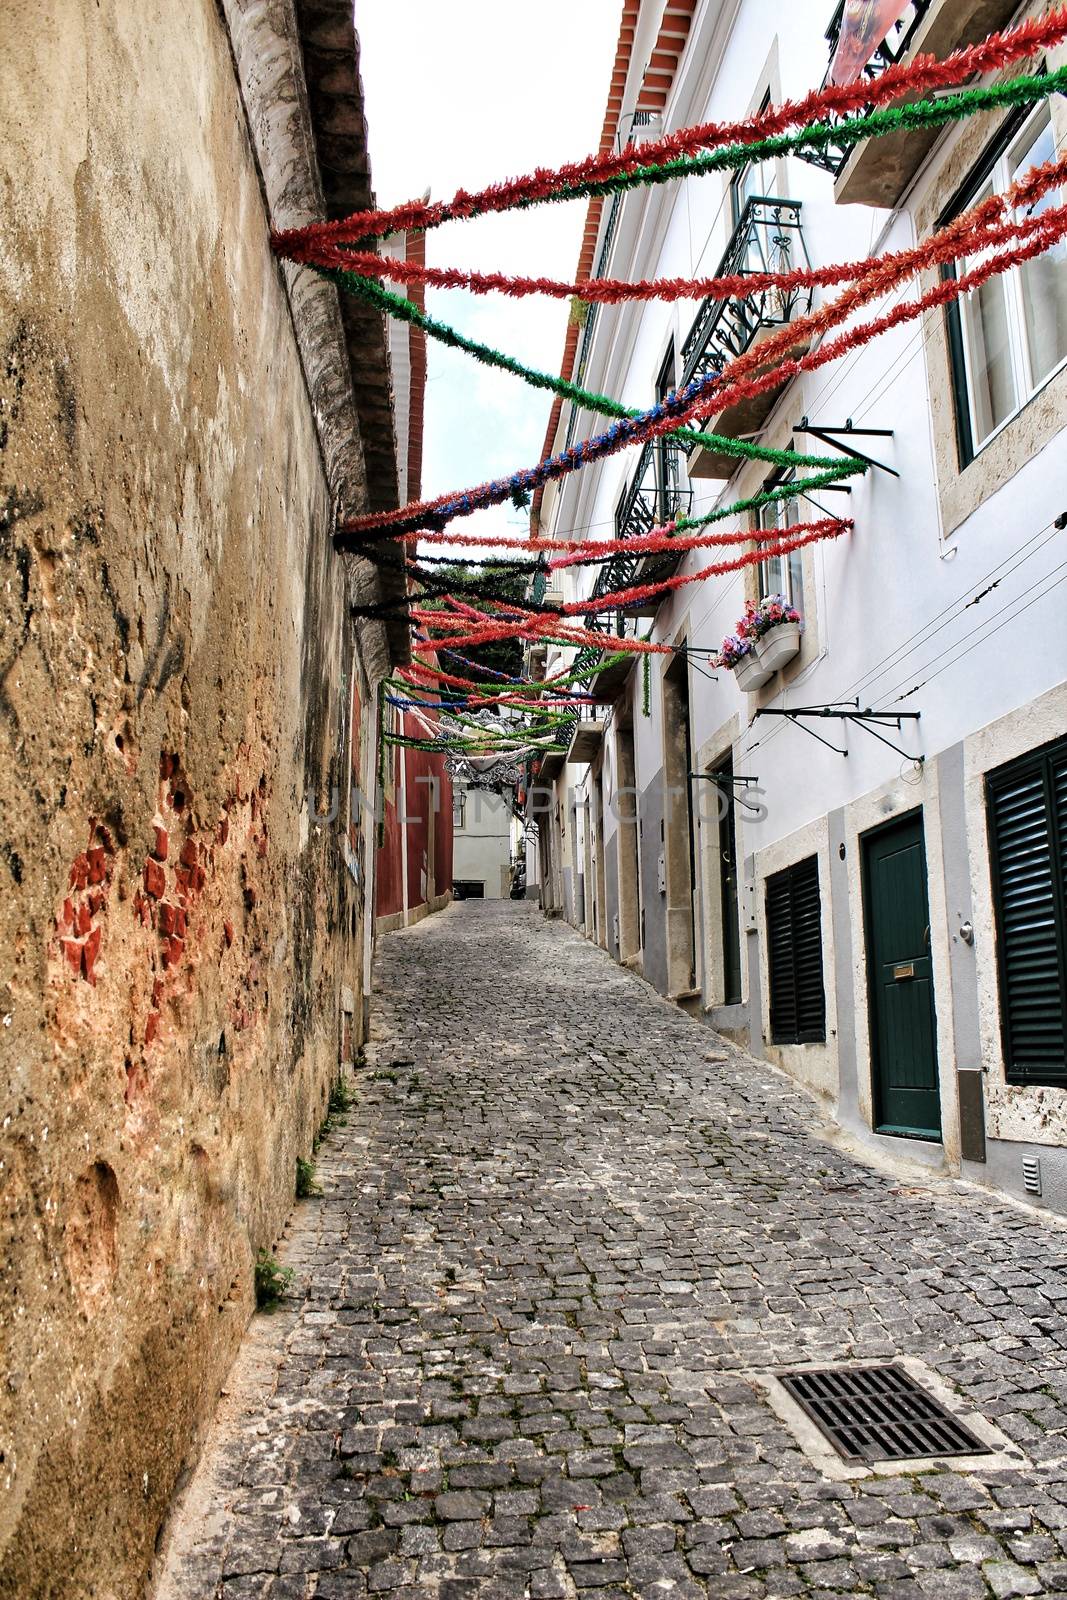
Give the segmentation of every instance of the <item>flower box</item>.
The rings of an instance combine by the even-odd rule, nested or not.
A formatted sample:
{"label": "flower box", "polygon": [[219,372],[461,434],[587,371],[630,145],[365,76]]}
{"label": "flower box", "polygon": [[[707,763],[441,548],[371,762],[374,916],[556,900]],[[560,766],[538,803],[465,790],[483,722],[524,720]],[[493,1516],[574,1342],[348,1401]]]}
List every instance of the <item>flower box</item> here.
{"label": "flower box", "polygon": [[796,656],[800,648],[800,623],[792,621],[783,621],[769,628],[756,642],[756,651],[759,662],[768,677],[780,669]]}
{"label": "flower box", "polygon": [[740,657],[732,669],[737,686],[743,691],[750,692],[762,687],[772,677],[772,669],[767,666],[755,650]]}

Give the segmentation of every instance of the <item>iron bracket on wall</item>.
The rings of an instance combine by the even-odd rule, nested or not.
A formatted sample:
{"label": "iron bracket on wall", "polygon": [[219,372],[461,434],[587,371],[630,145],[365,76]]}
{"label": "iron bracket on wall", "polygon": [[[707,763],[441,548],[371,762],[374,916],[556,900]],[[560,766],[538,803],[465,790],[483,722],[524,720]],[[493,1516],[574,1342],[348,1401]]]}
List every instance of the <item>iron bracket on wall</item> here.
{"label": "iron bracket on wall", "polygon": [[858,698],[851,701],[835,702],[827,705],[789,708],[759,708],[754,716],[779,716],[787,719],[835,752],[847,758],[849,750],[838,747],[806,725],[802,718],[816,718],[840,720],[859,726],[907,760],[924,764],[925,756],[910,754],[879,731],[878,727],[894,727],[900,732],[904,721],[919,721],[921,712],[877,712],[868,707],[861,709]]}
{"label": "iron bracket on wall", "polygon": [[[728,774],[714,771],[706,772],[691,772],[687,773],[690,780],[711,781],[720,791],[725,787],[729,787],[732,793],[738,785],[745,789],[758,786],[759,778],[738,774]],[[735,802],[745,809],[756,811],[761,809],[757,806],[750,806],[741,794],[734,793]]]}
{"label": "iron bracket on wall", "polygon": [[683,644],[671,647],[675,654],[681,654],[685,656],[691,668],[709,681],[714,682],[719,681],[717,675],[701,665],[694,658],[694,653],[707,656],[710,663],[716,652],[705,648]]}
{"label": "iron bracket on wall", "polygon": [[834,425],[812,425],[806,414],[793,429],[794,434],[808,434],[856,459],[899,478],[900,474],[897,470],[859,450],[835,435],[843,435],[847,438],[858,437],[893,437],[894,429],[860,428],[855,426],[851,418],[847,418],[844,426]]}

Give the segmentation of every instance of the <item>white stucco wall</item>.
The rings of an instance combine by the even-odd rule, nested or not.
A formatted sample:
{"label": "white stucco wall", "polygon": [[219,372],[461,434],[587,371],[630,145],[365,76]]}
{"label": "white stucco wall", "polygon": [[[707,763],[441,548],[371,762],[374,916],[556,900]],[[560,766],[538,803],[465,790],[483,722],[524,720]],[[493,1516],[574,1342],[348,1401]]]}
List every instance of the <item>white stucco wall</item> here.
{"label": "white stucco wall", "polygon": [[506,800],[491,792],[477,789],[462,790],[458,783],[455,787],[456,796],[464,792],[463,825],[453,827],[453,882],[480,882],[484,884],[484,898],[506,898],[510,889],[512,811]]}
{"label": "white stucco wall", "polygon": [[[804,415],[819,425],[892,429],[892,437],[856,441],[899,475],[875,470],[852,480],[851,495],[815,495],[820,507],[800,503],[804,520],[833,512],[853,518],[854,531],[804,552],[806,636],[801,659],[757,696],[741,694],[730,673],[690,674],[691,744],[700,770],[732,749],[735,772],[757,777],[767,815],[760,821],[738,811],[738,854],[754,874],[751,901],[763,951],[762,884],[768,873],[825,846],[825,818],[841,809],[849,842],[848,912],[854,924],[852,981],[860,1003],[855,1028],[860,1111],[869,1119],[871,1102],[858,839],[864,828],[922,805],[925,823],[946,1157],[957,1159],[955,1057],[949,964],[953,912],[945,898],[935,757],[962,743],[966,753],[966,843],[974,871],[979,998],[991,1137],[1067,1142],[1067,1095],[1058,1090],[1008,1090],[1003,1086],[982,776],[989,768],[1066,730],[1067,630],[1063,627],[1065,537],[1052,524],[1065,507],[1064,438],[1047,427],[1060,375],[1006,428],[993,471],[978,457],[967,472],[978,491],[962,497],[945,449],[946,355],[939,311],[791,383],[767,421],[759,442],[784,448]],[[774,100],[800,96],[821,82],[826,66],[825,7],[813,0],[785,8],[759,0],[742,6],[707,4],[699,9],[664,123],[667,129],[746,114],[768,87]],[[831,175],[793,157],[777,164],[777,194],[801,203],[806,252],[814,264],[910,247],[998,125],[990,118],[945,133],[896,212],[835,204]],[[623,203],[607,274],[629,278],[713,273],[728,238],[728,179],[713,174],[632,194]],[[584,384],[635,405],[647,405],[670,337],[679,350],[697,309],[693,302],[601,308]],[[579,527],[611,535],[617,501],[638,457],[634,448],[549,486],[542,523],[562,536]],[[742,613],[744,575],[732,574],[684,587],[658,609],[652,638],[714,649]],[[722,1000],[716,830],[701,822],[697,845],[698,981],[708,1008]],[[919,712],[921,720],[883,731],[923,766],[888,748],[861,727],[832,721],[813,726],[848,754],[828,750],[800,726],[755,711],[852,700],[881,711]],[[646,716],[638,665],[614,712],[632,716],[639,792],[653,782],[663,763],[661,674],[671,657],[656,655]],[[832,1101],[837,1092],[832,930],[826,948],[828,1043],[775,1050],[783,1065]],[[694,515],[760,490],[769,468],[754,462],[723,482],[693,479]],[[580,830],[591,779],[573,767],[559,783],[576,802]],[[570,568],[562,580],[569,597],[588,594],[595,571]],[[612,796],[614,748],[610,719],[602,760],[605,802]],[[692,574],[721,553],[693,551],[678,570]],[[825,931],[831,929],[829,871],[821,873]],[[767,1014],[765,957],[760,1016],[753,1019],[756,1046]],[[596,433],[602,422],[583,413],[575,437]],[[613,805],[605,804],[605,845],[618,829]],[[833,455],[821,442],[796,435],[796,447]],[[582,842],[567,836],[562,854],[572,867]],[[661,914],[656,894],[645,892],[646,915]],[[1005,452],[1015,470],[1005,482]]]}

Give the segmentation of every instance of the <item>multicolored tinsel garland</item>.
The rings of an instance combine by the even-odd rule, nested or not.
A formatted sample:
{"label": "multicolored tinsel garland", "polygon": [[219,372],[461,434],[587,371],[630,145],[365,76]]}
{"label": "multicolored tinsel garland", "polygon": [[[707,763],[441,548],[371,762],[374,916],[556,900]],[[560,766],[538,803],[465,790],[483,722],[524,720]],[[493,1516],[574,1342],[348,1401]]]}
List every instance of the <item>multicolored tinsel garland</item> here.
{"label": "multicolored tinsel garland", "polygon": [[[773,541],[761,541],[757,548],[730,560],[713,563],[693,573],[679,574],[653,582],[634,586],[566,605],[562,609],[562,615],[587,614],[631,606],[714,576],[718,576],[788,554],[809,544],[836,537],[854,528],[851,519],[829,517],[813,523],[797,524],[783,532],[783,537]],[[751,543],[751,531],[747,537]]]}
{"label": "multicolored tinsel garland", "polygon": [[[483,363],[509,372],[535,387],[557,394],[597,414],[620,418],[641,418],[645,413],[563,379],[527,366],[516,359],[462,335],[452,327],[424,313],[411,302],[352,272],[315,268],[348,292],[366,299],[399,320],[407,321],[448,347],[461,349]],[[792,451],[778,450],[729,436],[679,429],[676,436],[680,441],[741,458],[763,461],[782,467],[841,466],[840,458],[814,457]],[[851,463],[846,470],[852,472],[866,470],[865,464]]]}
{"label": "multicolored tinsel garland", "polygon": [[[1067,68],[1049,74],[1025,75],[1003,84],[967,90],[932,101],[923,101],[837,123],[817,123],[800,133],[776,137],[662,165],[644,166],[580,193],[606,195],[748,165],[751,161],[852,145],[891,133],[932,128],[982,112],[1030,103],[1065,88]],[[410,283],[439,282],[442,287],[470,288],[475,292],[568,294],[580,304],[587,298],[578,291],[588,285],[590,300],[616,301],[660,297],[670,299],[694,296],[696,280],[662,280],[662,286],[650,283],[634,285],[618,280],[588,280],[586,285],[569,285],[546,279],[508,279],[498,274],[466,274],[453,270],[414,265],[409,272],[399,260],[335,245],[310,246],[288,251],[292,258],[318,269],[354,270],[366,277],[387,277]],[[807,270],[797,286],[847,281],[832,268]],[[706,280],[709,295],[732,297],[732,278]],[[553,197],[558,200],[574,199],[579,191],[567,191]]]}
{"label": "multicolored tinsel garland", "polygon": [[950,54],[942,62],[924,54],[905,64],[894,64],[874,80],[862,79],[849,86],[829,85],[796,101],[787,101],[736,123],[706,123],[615,153],[593,155],[553,170],[540,169],[527,176],[492,185],[473,193],[460,190],[449,202],[411,202],[386,210],[361,211],[341,220],[274,234],[275,249],[296,259],[309,246],[371,239],[414,229],[427,231],[447,221],[527,206],[565,195],[569,197],[589,193],[613,179],[653,164],[670,164],[691,155],[735,142],[753,154],[753,146],[791,127],[806,128],[821,116],[838,116],[966,82],[972,76],[989,74],[1058,44],[1067,36],[1067,8],[1061,7]]}
{"label": "multicolored tinsel garland", "polygon": [[[594,645],[599,651],[612,650],[622,653],[652,653],[673,654],[673,647],[648,640],[624,639],[608,635],[597,630],[580,628],[532,615],[524,622],[510,622],[473,629],[468,634],[454,633],[449,636],[449,643],[466,649],[499,639],[517,637],[536,643],[548,640],[569,646]],[[415,621],[424,623],[432,621],[441,627],[448,623],[441,613],[424,613],[413,607],[412,614]],[[471,626],[458,617],[451,620],[457,629]]]}
{"label": "multicolored tinsel garland", "polygon": [[[750,496],[696,517],[679,518],[636,538],[588,541],[571,552],[562,554],[547,563],[486,562],[510,574],[516,570],[552,570],[573,565],[601,565],[620,554],[682,552],[697,548],[751,542],[751,531],[743,530],[685,538],[686,530],[702,527],[831,485],[853,472],[866,469],[866,463],[848,463],[808,478],[793,478]],[[458,582],[454,575],[444,584],[424,568],[424,559],[390,558],[383,553],[376,556],[379,564],[403,566],[421,586],[424,594],[438,598],[455,592],[482,601],[508,600],[477,570],[471,573],[467,581]],[[353,614],[370,617],[407,615],[408,599],[372,603],[353,608]],[[554,616],[554,608],[527,600],[528,610]],[[469,564],[480,569],[481,562]]]}
{"label": "multicolored tinsel garland", "polygon": [[[991,277],[1038,255],[1067,236],[1067,205],[1032,216],[1018,215],[1067,176],[1067,160],[1036,169],[1002,196],[992,196],[910,251],[833,266],[695,280],[584,280],[579,283],[391,263],[364,248],[371,238],[398,228],[433,227],[448,219],[672,181],[687,175],[739,167],[760,156],[850,144],[899,129],[931,127],[998,106],[1023,105],[1067,87],[1067,68],[833,121],[810,122],[812,115],[835,116],[952,84],[1022,59],[1067,37],[1067,7],[937,61],[925,57],[844,88],[835,85],[737,124],[706,124],[649,144],[455,197],[450,203],[370,213],[276,237],[278,251],[309,264],[394,317],[414,323],[430,336],[614,422],[607,431],[505,480],[340,525],[336,542],[343,549],[388,537],[530,549],[553,557],[546,569],[604,563],[618,554],[679,554],[708,545],[753,544],[753,530],[688,532],[861,471],[865,463],[781,452],[698,431],[700,420],[836,359],[880,334],[974,290]],[[446,610],[410,609],[426,630],[430,660],[418,659],[381,694],[380,779],[386,742],[427,749],[541,754],[567,745],[566,731],[593,697],[578,689],[579,672],[530,685],[487,670],[501,682],[487,684],[443,671],[434,654],[439,648],[480,672],[461,652],[505,638],[596,646],[598,662],[642,655],[643,711],[649,715],[651,654],[673,653],[672,647],[577,626],[571,619],[632,608],[688,585],[779,556],[852,529],[852,520],[830,517],[793,525],[738,556],[554,608],[528,601],[518,606],[502,588],[519,570],[546,570],[545,561],[515,563],[482,559],[464,576],[435,574],[434,565],[474,566],[463,557],[384,558],[405,568],[427,594],[441,598]],[[759,346],[643,413],[539,371],[464,336],[383,287],[380,278],[512,295],[539,293],[606,303],[648,299],[743,298],[756,293],[849,284],[831,304],[792,320]],[[687,443],[813,473],[695,518],[680,518],[635,540],[490,540],[445,534],[451,520],[509,498],[519,505],[530,490],[625,447],[674,433]],[[920,271],[984,254],[987,258],[957,276],[945,277],[917,297],[826,339],[858,311]],[[421,741],[384,727],[386,703],[413,716],[432,737]],[[528,714],[520,732],[512,719],[490,728],[478,719],[506,708]]]}
{"label": "multicolored tinsel garland", "polygon": [[[341,549],[359,549],[367,540],[387,532],[394,535],[426,529],[439,531],[454,519],[513,498],[517,489],[529,490],[628,446],[673,432],[713,406],[719,410],[755,396],[802,372],[816,369],[889,328],[916,318],[935,306],[947,304],[1005,270],[1047,250],[1067,234],[1067,208],[1061,207],[1001,224],[1006,236],[1029,236],[1029,242],[1015,250],[990,258],[961,276],[946,279],[914,301],[906,302],[887,315],[856,326],[843,336],[793,359],[787,352],[846,321],[861,306],[891,290],[902,276],[900,268],[878,265],[827,306],[794,320],[729,364],[723,372],[692,383],[633,420],[619,420],[606,431],[528,469],[467,491],[341,523],[334,542]],[[927,240],[925,255],[927,263],[960,258],[972,252],[968,234],[975,213],[969,212]],[[997,198],[1005,208],[1019,203],[1018,194],[1025,182]],[[1045,174],[1064,165],[1056,162],[1030,176]]]}

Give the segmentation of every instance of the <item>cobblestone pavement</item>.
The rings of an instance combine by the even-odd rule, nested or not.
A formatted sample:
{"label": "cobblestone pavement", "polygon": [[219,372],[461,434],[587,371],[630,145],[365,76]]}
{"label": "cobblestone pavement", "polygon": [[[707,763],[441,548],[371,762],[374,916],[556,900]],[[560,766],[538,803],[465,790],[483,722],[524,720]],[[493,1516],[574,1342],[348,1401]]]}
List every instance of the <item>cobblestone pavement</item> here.
{"label": "cobblestone pavement", "polygon": [[[466,902],[382,943],[372,1045],[357,1108],[319,1154],[323,1197],[298,1206],[284,1252],[298,1274],[286,1309],[254,1322],[212,1442],[174,1535],[162,1594],[188,1600],[348,1600],[351,1596],[720,1598],[867,1593],[897,1600],[1067,1593],[1067,1324],[1067,1236],[1060,1225],[959,1184],[876,1173],[819,1139],[816,1111],[788,1082],[676,1011],[573,932],[524,904]],[[1027,1455],[1021,1466],[967,1473],[944,1466],[841,1483],[825,1479],[748,1374],[771,1365],[915,1355]]]}

